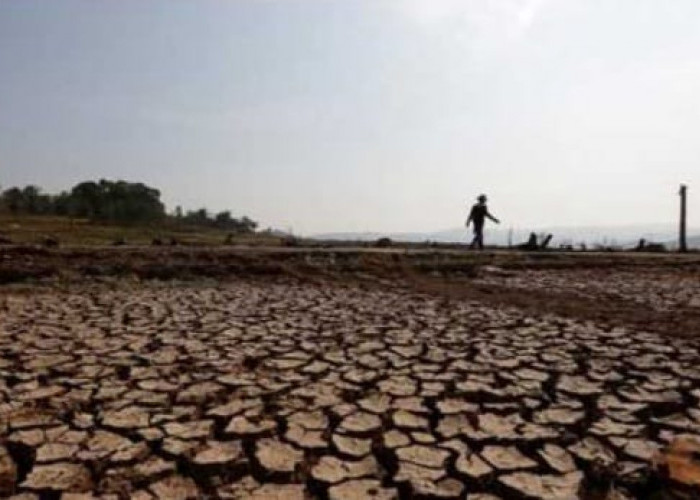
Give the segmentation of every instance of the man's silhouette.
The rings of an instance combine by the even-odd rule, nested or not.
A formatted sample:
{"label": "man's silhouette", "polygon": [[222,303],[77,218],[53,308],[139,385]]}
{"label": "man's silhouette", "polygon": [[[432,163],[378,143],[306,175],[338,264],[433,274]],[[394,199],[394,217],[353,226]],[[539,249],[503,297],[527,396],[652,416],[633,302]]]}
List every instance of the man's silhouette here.
{"label": "man's silhouette", "polygon": [[474,225],[473,229],[474,235],[470,248],[478,247],[479,249],[483,249],[483,229],[486,217],[496,223],[500,223],[500,221],[489,213],[486,203],[487,199],[486,195],[482,194],[477,198],[478,203],[474,204],[466,222],[467,229],[472,221]]}

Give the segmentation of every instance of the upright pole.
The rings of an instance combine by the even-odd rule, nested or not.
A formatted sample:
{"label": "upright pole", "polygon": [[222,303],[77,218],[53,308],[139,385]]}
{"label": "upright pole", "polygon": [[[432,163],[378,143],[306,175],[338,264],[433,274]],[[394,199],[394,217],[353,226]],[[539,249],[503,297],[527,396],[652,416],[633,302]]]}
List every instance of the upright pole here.
{"label": "upright pole", "polygon": [[687,228],[686,223],[687,225],[687,186],[682,184],[680,187],[680,192],[679,192],[681,200],[680,215],[679,247],[679,252],[687,252],[686,230]]}

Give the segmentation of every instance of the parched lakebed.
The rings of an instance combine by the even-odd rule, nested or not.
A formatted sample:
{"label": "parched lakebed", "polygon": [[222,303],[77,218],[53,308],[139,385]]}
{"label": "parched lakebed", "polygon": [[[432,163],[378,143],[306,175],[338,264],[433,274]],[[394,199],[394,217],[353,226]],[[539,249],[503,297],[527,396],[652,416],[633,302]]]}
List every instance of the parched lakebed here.
{"label": "parched lakebed", "polygon": [[128,283],[8,290],[0,298],[0,495],[21,498],[254,498],[258,499],[525,498],[637,498],[678,488],[659,463],[679,441],[692,449],[700,440],[700,357],[695,341],[591,322],[409,291],[336,283],[305,283],[289,278],[242,280],[217,285]]}

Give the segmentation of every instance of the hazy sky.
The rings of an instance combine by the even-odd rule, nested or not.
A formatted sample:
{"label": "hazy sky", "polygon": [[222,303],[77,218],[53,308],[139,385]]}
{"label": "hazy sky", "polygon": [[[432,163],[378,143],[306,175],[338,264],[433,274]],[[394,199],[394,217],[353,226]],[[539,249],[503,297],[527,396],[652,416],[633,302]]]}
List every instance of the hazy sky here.
{"label": "hazy sky", "polygon": [[691,221],[700,220],[700,0],[338,0],[120,1],[4,0],[0,2],[0,186],[34,183],[54,192],[82,180],[101,178],[137,180],[159,187],[168,206],[227,208],[273,226],[307,234],[330,231],[421,231],[461,225],[467,206],[481,190],[490,194],[492,211],[513,227],[667,222],[676,225],[678,183],[689,182]]}

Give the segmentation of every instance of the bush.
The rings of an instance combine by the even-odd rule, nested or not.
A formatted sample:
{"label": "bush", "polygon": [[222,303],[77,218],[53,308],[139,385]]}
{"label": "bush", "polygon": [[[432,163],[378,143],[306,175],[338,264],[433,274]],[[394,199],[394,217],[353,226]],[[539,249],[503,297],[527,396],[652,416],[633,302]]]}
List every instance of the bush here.
{"label": "bush", "polygon": [[393,242],[390,238],[386,237],[383,237],[378,239],[375,243],[375,247],[380,248],[388,248],[393,246]]}

